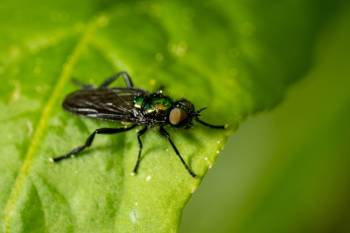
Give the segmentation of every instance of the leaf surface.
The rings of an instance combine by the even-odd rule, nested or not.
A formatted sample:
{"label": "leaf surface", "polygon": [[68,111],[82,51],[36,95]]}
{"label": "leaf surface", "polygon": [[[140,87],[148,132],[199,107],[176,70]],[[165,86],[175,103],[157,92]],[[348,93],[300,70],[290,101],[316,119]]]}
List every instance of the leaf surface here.
{"label": "leaf surface", "polygon": [[[325,6],[317,1],[289,0],[282,3],[271,1],[217,1],[213,2],[189,1],[99,1],[95,0],[81,1],[12,1],[4,0],[0,9],[0,75],[2,82],[0,86],[0,129],[2,133],[0,144],[0,215],[1,231],[5,233],[16,232],[161,232],[176,232],[183,207],[191,195],[197,188],[204,174],[212,165],[229,135],[236,129],[242,119],[256,112],[272,108],[281,100],[287,87],[305,72],[310,62],[313,40],[326,15],[321,16]],[[193,179],[186,171],[165,140],[154,130],[145,134],[143,156],[138,176],[130,175],[136,159],[138,148],[135,131],[111,137],[98,136],[92,149],[85,152],[83,156],[55,165],[48,162],[50,157],[62,154],[82,143],[93,130],[100,127],[121,127],[117,124],[79,118],[62,111],[61,103],[65,95],[77,88],[68,81],[73,77],[87,83],[100,84],[107,76],[124,69],[130,73],[136,86],[154,91],[159,85],[165,85],[167,93],[175,98],[185,97],[194,102],[197,108],[208,106],[208,110],[202,114],[204,120],[217,124],[226,123],[230,128],[221,132],[196,125],[192,130],[169,129],[170,134],[187,162],[201,178]]]}

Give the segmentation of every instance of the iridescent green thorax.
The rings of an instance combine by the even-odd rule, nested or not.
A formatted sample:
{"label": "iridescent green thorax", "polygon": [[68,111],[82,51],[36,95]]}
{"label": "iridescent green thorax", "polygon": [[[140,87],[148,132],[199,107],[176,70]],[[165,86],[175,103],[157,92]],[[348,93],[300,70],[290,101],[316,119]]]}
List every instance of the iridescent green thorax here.
{"label": "iridescent green thorax", "polygon": [[163,96],[156,96],[150,95],[152,96],[138,96],[134,98],[134,104],[135,108],[143,109],[143,112],[147,114],[152,114],[152,113],[156,114],[164,112],[166,112],[173,106],[173,102],[169,97]]}
{"label": "iridescent green thorax", "polygon": [[167,111],[171,108],[173,103],[171,99],[167,97],[152,97],[145,103],[144,107],[144,111],[148,114],[149,113],[158,113]]}
{"label": "iridescent green thorax", "polygon": [[144,102],[145,98],[144,96],[137,96],[135,97],[133,103],[134,101],[134,107],[140,109],[141,109]]}

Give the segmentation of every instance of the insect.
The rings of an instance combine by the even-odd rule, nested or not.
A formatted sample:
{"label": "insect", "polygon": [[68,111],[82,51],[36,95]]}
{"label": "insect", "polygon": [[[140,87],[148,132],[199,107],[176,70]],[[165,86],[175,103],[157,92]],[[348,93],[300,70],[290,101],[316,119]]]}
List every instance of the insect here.
{"label": "insect", "polygon": [[[170,144],[183,165],[192,177],[196,177],[196,175],[186,163],[167,131],[166,132],[165,126],[188,129],[192,127],[194,120],[199,123],[210,128],[219,129],[224,129],[226,126],[218,125],[213,125],[205,122],[200,119],[200,114],[205,108],[200,109],[196,111],[194,105],[189,101],[183,98],[178,100],[174,100],[163,94],[162,88],[152,93],[139,88],[135,88],[131,79],[127,72],[122,71],[116,74],[106,80],[98,87],[81,83],[78,81],[73,81],[82,88],[70,94],[64,99],[63,108],[68,111],[78,115],[104,120],[116,121],[129,123],[129,126],[120,128],[100,128],[95,130],[86,140],[84,144],[59,157],[51,158],[51,161],[58,162],[73,157],[92,145],[96,134],[116,134],[128,131],[138,127],[142,127],[137,133],[137,137],[139,149],[136,163],[133,170],[136,175],[140,164],[142,150],[143,146],[141,138],[149,128],[154,128],[158,129],[160,133]],[[116,87],[110,88],[110,85],[120,77],[123,77],[126,87]]]}

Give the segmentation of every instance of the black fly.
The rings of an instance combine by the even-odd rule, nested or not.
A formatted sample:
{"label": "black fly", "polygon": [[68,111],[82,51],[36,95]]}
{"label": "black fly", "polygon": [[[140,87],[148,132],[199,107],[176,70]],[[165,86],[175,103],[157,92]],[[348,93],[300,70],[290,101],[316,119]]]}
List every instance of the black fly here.
{"label": "black fly", "polygon": [[[142,126],[141,130],[137,132],[137,137],[139,145],[138,157],[133,171],[136,175],[140,162],[142,147],[141,136],[150,128],[157,127],[161,135],[166,138],[185,167],[192,177],[196,177],[195,174],[185,162],[164,126],[169,125],[173,127],[184,128],[191,128],[193,120],[207,127],[218,129],[224,129],[224,126],[220,126],[212,125],[203,121],[199,117],[202,109],[196,111],[193,104],[189,101],[185,99],[173,100],[169,97],[162,94],[162,89],[152,93],[134,87],[131,79],[127,72],[120,72],[105,81],[97,88],[76,81],[74,82],[82,88],[70,94],[66,97],[63,103],[63,108],[68,111],[83,116],[105,120],[128,122],[132,124],[124,128],[104,128],[96,129],[87,139],[84,145],[78,147],[59,157],[52,158],[52,162],[58,162],[72,157],[81,152],[92,144],[96,134],[115,134],[128,131],[138,126]],[[126,87],[118,87],[108,88],[118,77],[123,77]]]}

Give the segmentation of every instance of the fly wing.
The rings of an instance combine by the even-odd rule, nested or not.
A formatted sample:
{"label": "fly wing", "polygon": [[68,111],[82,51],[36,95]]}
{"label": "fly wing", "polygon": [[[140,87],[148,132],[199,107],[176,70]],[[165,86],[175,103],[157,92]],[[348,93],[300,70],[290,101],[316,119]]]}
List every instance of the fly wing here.
{"label": "fly wing", "polygon": [[67,96],[63,103],[63,107],[68,111],[72,112],[76,114],[94,118],[118,121],[133,122],[138,122],[142,116],[138,110],[134,108],[134,100],[135,96],[145,95],[149,94],[145,91],[140,89],[130,88],[114,88],[112,89],[101,89],[85,90],[81,90],[74,92]]}

